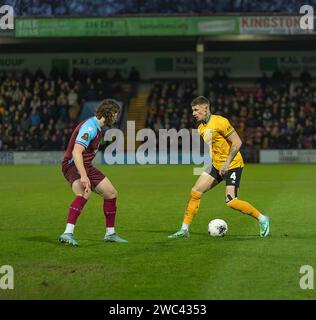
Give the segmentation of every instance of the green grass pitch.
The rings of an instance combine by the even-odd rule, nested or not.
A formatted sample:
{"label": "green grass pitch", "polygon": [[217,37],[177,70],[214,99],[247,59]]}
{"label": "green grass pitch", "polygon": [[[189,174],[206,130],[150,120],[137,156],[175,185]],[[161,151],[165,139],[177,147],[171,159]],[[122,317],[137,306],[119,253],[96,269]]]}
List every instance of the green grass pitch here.
{"label": "green grass pitch", "polygon": [[[1,201],[0,206],[0,265],[13,265],[15,273],[15,290],[0,290],[0,299],[225,299],[316,299],[316,290],[300,290],[299,282],[301,275],[298,271],[302,265],[312,265],[316,269],[316,224],[315,195],[316,167],[312,165],[245,165],[239,197],[250,202],[271,217],[271,237],[259,238],[259,226],[255,220],[225,206],[224,185],[219,185],[203,197],[200,210],[193,223],[190,237],[186,239],[167,239],[168,235],[177,230],[181,224],[184,208],[191,188],[197,177],[193,175],[193,166],[182,165],[140,166],[100,166],[101,170],[108,176],[119,192],[118,204],[117,231],[123,237],[129,240],[129,244],[118,244],[104,243],[104,217],[102,211],[102,199],[94,194],[79,219],[75,233],[81,247],[75,248],[59,244],[56,239],[64,230],[67,211],[73,195],[58,166],[29,166],[0,166]],[[207,234],[207,223],[214,218],[223,218],[230,228],[225,238],[213,239]]]}

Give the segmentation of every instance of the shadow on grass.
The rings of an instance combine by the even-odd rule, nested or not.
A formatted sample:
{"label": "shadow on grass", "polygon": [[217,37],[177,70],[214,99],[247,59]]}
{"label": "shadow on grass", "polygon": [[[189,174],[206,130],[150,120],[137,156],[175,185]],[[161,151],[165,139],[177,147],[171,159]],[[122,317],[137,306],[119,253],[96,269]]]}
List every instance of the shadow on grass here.
{"label": "shadow on grass", "polygon": [[[150,233],[161,234],[165,234],[166,236],[167,237],[177,231],[174,229],[170,230],[160,230],[162,229],[156,230],[140,229],[136,230],[134,229],[132,230],[126,230],[131,232],[140,233]],[[225,239],[238,240],[242,240],[257,239],[261,237],[257,234],[242,235],[238,234],[229,234],[224,237]],[[209,239],[210,237],[207,232],[196,232],[192,231],[194,232],[190,232],[190,237],[200,236],[204,236],[202,237],[205,238]],[[285,237],[288,235],[279,235],[276,237]],[[222,239],[221,237],[217,238],[213,237],[216,239]],[[271,237],[270,235],[267,237]]]}
{"label": "shadow on grass", "polygon": [[[129,242],[129,245],[149,244],[167,246],[167,247],[171,245],[171,243],[185,240],[185,242],[189,241],[193,246],[193,243],[203,243],[211,241],[221,241],[225,242],[244,241],[258,241],[273,240],[284,240],[288,238],[293,239],[286,234],[278,234],[271,236],[270,234],[267,238],[262,238],[257,234],[239,235],[241,234],[229,234],[222,238],[211,237],[206,233],[198,232],[194,232],[190,233],[190,237],[187,238],[171,239],[167,237],[172,233],[172,231],[160,230],[134,230],[131,232],[140,233],[144,233],[159,234],[162,236],[159,240],[155,237],[154,239],[146,239],[146,241],[137,241],[137,239],[132,240]],[[78,239],[79,247],[93,247],[104,246],[108,247],[112,245],[116,245],[118,244],[105,243],[102,238],[99,239],[85,238]],[[56,246],[68,246],[66,245],[61,245],[58,241],[57,236],[56,239],[45,236],[34,236],[30,237],[24,237],[20,239],[27,241],[53,244]],[[127,244],[119,244],[125,247]]]}
{"label": "shadow on grass", "polygon": [[[201,239],[202,237],[205,238],[232,240],[246,240],[267,239],[287,239],[287,238],[291,239],[295,238],[296,239],[303,238],[301,239],[310,238],[316,238],[314,234],[310,236],[306,235],[291,235],[284,233],[275,233],[271,234],[271,233],[266,237],[262,237],[261,238],[259,234],[233,234],[229,233],[222,238],[220,237],[212,237],[206,232],[198,232],[192,231],[194,232],[190,232],[190,237],[194,237],[197,236]],[[174,232],[175,231],[165,231],[161,230],[157,231],[140,231],[140,230],[137,232],[149,232],[170,234]]]}
{"label": "shadow on grass", "polygon": [[256,240],[260,239],[260,236],[258,234],[254,234],[252,235],[226,235],[225,237],[225,241],[245,241]]}
{"label": "shadow on grass", "polygon": [[158,229],[160,230],[156,230],[150,229],[152,230],[146,229],[125,229],[124,232],[128,232],[143,233],[167,233],[167,234],[175,232],[177,230],[171,229],[173,230],[164,230]]}
{"label": "shadow on grass", "polygon": [[[56,239],[45,236],[33,236],[31,237],[26,237],[20,238],[21,240],[33,242],[45,243],[52,244],[57,247],[72,247],[76,249],[78,249],[68,244],[63,243],[63,244],[58,241],[58,237],[56,237]],[[105,242],[101,239],[95,239],[82,238],[78,239],[79,244],[79,248],[82,247],[86,248],[89,247],[93,247],[104,246]]]}
{"label": "shadow on grass", "polygon": [[[270,234],[266,237],[259,237],[261,236],[257,234],[245,235],[240,235],[229,234],[224,237],[225,241],[238,241],[257,240],[262,240],[260,241],[269,240],[285,240],[289,238],[292,238],[287,234]],[[217,239],[222,239],[220,238],[214,238]]]}
{"label": "shadow on grass", "polygon": [[56,237],[56,239],[51,238],[46,236],[34,236],[30,237],[24,237],[20,238],[20,239],[32,242],[37,242],[55,244],[57,243],[58,245],[58,237]]}

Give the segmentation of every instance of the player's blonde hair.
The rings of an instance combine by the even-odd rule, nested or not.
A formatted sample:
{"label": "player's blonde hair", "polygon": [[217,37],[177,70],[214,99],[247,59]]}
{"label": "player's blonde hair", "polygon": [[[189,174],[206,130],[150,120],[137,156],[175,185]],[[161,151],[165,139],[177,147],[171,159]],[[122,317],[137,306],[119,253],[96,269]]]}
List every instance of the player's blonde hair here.
{"label": "player's blonde hair", "polygon": [[97,108],[96,109],[95,114],[98,119],[101,119],[103,116],[105,119],[105,124],[108,126],[112,126],[114,123],[116,119],[116,114],[120,112],[120,107],[117,101],[113,99],[106,99],[102,101],[101,101]]}

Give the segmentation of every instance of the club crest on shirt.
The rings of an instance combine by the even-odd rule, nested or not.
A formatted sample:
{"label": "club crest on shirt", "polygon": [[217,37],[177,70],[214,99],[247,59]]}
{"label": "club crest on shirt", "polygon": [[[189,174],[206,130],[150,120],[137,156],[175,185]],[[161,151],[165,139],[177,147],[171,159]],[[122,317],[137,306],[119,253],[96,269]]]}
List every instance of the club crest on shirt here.
{"label": "club crest on shirt", "polygon": [[81,138],[86,141],[88,141],[89,137],[88,133],[84,133],[82,137]]}

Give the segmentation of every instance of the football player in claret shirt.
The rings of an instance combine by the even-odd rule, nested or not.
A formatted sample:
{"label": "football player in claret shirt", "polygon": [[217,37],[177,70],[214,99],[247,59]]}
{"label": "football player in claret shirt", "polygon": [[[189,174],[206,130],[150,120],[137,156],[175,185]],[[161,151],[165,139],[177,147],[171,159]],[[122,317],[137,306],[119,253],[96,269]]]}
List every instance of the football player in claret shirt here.
{"label": "football player in claret shirt", "polygon": [[95,112],[95,116],[82,121],[75,129],[71,137],[62,162],[62,171],[64,176],[69,183],[76,198],[70,204],[66,228],[63,234],[59,238],[60,242],[78,246],[78,244],[74,236],[74,229],[78,218],[93,191],[100,195],[103,199],[103,211],[105,216],[106,232],[104,240],[108,242],[115,242],[124,243],[129,242],[121,238],[115,231],[116,203],[117,192],[108,178],[100,171],[91,164],[97,152],[100,144],[100,141],[103,136],[101,128],[106,126],[111,127],[116,121],[120,111],[120,108],[116,101],[111,99],[104,99],[98,106]]}
{"label": "football player in claret shirt", "polygon": [[239,151],[242,144],[240,138],[228,120],[220,115],[211,115],[209,101],[205,97],[201,96],[193,100],[191,104],[193,116],[197,120],[199,133],[207,144],[210,145],[210,150],[212,163],[199,178],[192,189],[191,194],[185,212],[181,229],[175,233],[169,236],[169,238],[185,237],[189,236],[189,227],[192,222],[193,218],[198,211],[202,194],[210,190],[223,180],[226,182],[226,204],[231,208],[253,217],[258,220],[260,229],[260,237],[266,237],[269,233],[269,218],[264,215],[249,203],[243,200],[239,199],[238,194],[239,186],[244,165],[242,156]]}

